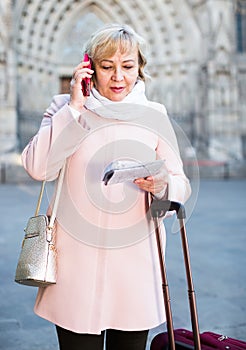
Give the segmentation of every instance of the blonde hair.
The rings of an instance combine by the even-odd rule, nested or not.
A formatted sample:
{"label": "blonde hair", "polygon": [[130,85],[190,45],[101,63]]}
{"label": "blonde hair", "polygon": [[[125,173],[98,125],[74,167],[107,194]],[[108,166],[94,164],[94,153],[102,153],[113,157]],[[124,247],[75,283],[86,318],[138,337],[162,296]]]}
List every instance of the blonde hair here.
{"label": "blonde hair", "polygon": [[130,26],[126,25],[112,24],[108,24],[100,29],[94,33],[85,45],[84,50],[89,56],[93,62],[102,60],[106,57],[112,57],[119,48],[122,53],[128,52],[137,48],[138,52],[139,73],[139,79],[145,81],[147,75],[144,71],[144,68],[147,62],[144,52],[146,49],[146,44],[144,39],[133,30]]}

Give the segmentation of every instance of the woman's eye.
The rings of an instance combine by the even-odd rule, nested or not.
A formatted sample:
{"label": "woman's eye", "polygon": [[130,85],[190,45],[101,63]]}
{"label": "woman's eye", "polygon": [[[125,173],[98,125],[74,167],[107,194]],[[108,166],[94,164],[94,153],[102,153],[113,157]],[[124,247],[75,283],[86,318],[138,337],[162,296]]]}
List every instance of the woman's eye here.
{"label": "woman's eye", "polygon": [[101,68],[105,70],[108,70],[113,67],[110,66],[102,66]]}
{"label": "woman's eye", "polygon": [[126,65],[128,66],[124,66],[124,68],[128,70],[128,69],[132,69],[133,68],[132,64],[131,66]]}

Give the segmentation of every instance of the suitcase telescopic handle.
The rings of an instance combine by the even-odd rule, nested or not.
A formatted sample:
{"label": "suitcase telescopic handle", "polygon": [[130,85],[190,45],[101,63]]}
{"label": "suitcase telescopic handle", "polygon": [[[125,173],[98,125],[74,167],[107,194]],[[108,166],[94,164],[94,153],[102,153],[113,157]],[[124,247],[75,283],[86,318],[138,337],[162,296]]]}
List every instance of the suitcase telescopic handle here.
{"label": "suitcase telescopic handle", "polygon": [[186,216],[185,209],[184,205],[178,202],[176,202],[168,200],[154,200],[151,205],[151,211],[152,217],[162,217],[169,211],[176,211],[176,212],[178,219],[184,219]]}
{"label": "suitcase telescopic handle", "polygon": [[154,199],[150,207],[151,212],[154,222],[156,236],[162,281],[163,294],[166,314],[169,343],[169,349],[174,350],[175,348],[175,344],[172,315],[166,269],[162,240],[162,236],[160,232],[158,219],[164,217],[168,211],[175,211],[179,221],[182,244],[188,289],[188,293],[190,308],[190,312],[194,341],[194,350],[201,350],[200,336],[196,303],[195,296],[195,292],[193,284],[191,268],[189,251],[184,218],[186,217],[184,205],[178,202],[167,200],[156,200]]}

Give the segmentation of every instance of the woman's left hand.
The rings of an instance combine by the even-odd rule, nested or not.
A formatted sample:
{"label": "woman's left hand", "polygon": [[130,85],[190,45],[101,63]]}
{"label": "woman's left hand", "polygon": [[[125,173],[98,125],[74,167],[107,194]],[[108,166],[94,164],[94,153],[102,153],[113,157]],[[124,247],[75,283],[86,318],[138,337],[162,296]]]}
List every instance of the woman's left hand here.
{"label": "woman's left hand", "polygon": [[166,170],[163,170],[158,173],[158,174],[154,176],[150,176],[146,178],[139,178],[134,181],[135,184],[141,189],[145,191],[150,192],[154,194],[160,193],[162,191],[167,187],[168,181],[167,177]]}

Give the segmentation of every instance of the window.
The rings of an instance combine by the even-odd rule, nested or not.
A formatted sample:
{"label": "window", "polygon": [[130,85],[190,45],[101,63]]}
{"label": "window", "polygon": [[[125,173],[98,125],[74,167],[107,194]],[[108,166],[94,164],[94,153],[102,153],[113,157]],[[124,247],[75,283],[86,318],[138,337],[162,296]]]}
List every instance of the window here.
{"label": "window", "polygon": [[60,77],[60,92],[61,94],[65,94],[70,93],[70,85],[71,77],[63,76],[64,77]]}
{"label": "window", "polygon": [[240,53],[245,53],[246,51],[246,1],[244,0],[239,0],[237,1],[236,14],[236,23],[237,43],[237,51]]}

